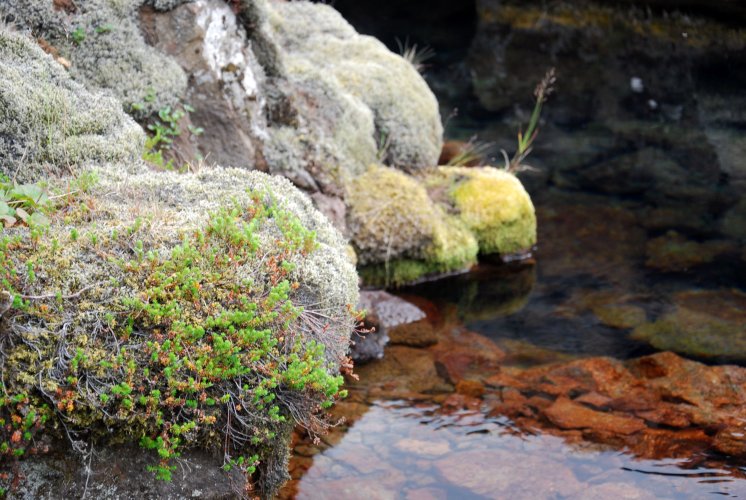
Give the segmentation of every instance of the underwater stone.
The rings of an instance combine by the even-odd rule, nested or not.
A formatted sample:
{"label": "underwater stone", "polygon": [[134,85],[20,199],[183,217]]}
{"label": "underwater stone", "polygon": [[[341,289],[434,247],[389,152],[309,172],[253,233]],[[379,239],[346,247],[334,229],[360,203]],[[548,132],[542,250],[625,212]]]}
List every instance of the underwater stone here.
{"label": "underwater stone", "polygon": [[639,326],[631,333],[633,338],[648,342],[657,349],[668,350],[697,357],[718,357],[726,359],[739,360],[746,359],[746,294],[738,290],[702,290],[681,292],[673,297],[674,308],[653,321]]}

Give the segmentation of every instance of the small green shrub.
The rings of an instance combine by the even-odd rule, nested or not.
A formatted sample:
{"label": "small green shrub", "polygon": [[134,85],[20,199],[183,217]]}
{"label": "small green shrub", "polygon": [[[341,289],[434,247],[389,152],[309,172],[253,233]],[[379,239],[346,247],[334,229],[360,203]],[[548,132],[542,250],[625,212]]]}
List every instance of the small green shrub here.
{"label": "small green shrub", "polygon": [[[173,158],[166,160],[163,155],[170,149],[175,138],[181,135],[181,131],[179,123],[187,114],[193,112],[194,108],[187,104],[184,104],[179,107],[173,109],[169,106],[160,109],[158,113],[158,119],[147,125],[147,129],[151,131],[151,135],[146,139],[145,150],[142,156],[143,159],[161,169],[170,170],[176,170]],[[189,133],[196,136],[200,135],[205,131],[200,127],[188,126]],[[182,165],[178,170],[184,170]]]}
{"label": "small green shrub", "polygon": [[79,26],[74,30],[70,33],[71,37],[76,45],[79,45],[85,40],[86,36],[86,31],[84,27]]}

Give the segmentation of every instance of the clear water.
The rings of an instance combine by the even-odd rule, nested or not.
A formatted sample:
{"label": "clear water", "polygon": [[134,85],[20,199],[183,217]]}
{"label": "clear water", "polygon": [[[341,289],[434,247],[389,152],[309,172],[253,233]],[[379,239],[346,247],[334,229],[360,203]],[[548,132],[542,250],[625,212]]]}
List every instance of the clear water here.
{"label": "clear water", "polygon": [[699,498],[716,495],[738,498],[746,497],[746,481],[738,479],[746,470],[673,459],[638,460],[622,451],[606,450],[590,445],[573,446],[556,437],[521,433],[505,419],[485,417],[480,411],[459,411],[444,415],[436,405],[414,405],[408,401],[381,401],[373,403],[336,445],[318,454],[298,485],[297,499],[337,499],[341,498],[462,499],[504,498],[521,499],[550,498],[648,498],[652,499]]}
{"label": "clear water", "polygon": [[[519,174],[536,204],[540,241],[531,261],[508,265],[481,264],[471,272],[397,291],[402,297],[427,302],[446,324],[481,334],[508,352],[507,365],[533,366],[581,357],[602,356],[626,359],[656,352],[656,347],[632,333],[642,324],[655,322],[682,307],[692,308],[717,322],[725,321],[733,337],[743,337],[745,342],[723,352],[691,351],[683,355],[711,364],[730,363],[746,365],[746,306],[741,307],[746,287],[746,254],[742,242],[721,232],[724,213],[744,192],[731,182],[742,169],[725,139],[743,136],[743,124],[707,118],[704,97],[697,117],[692,113],[679,117],[673,104],[661,115],[644,114],[633,97],[622,102],[619,111],[585,124],[571,120],[574,103],[586,107],[584,94],[572,95],[574,82],[560,65],[560,102],[546,104],[549,110],[529,163],[539,169]],[[351,397],[334,411],[349,419],[314,446],[306,436],[298,440],[291,466],[292,481],[281,494],[282,498],[374,498],[379,499],[562,498],[706,498],[714,495],[746,498],[746,464],[732,458],[691,452],[685,458],[662,455],[653,460],[636,458],[628,450],[565,439],[535,430],[519,429],[503,416],[490,414],[488,404],[465,410],[448,407],[443,391],[424,394],[414,385],[406,398],[408,384],[422,383],[413,374],[417,367],[376,368],[375,364],[359,368],[360,382],[350,381]],[[517,105],[501,112],[486,111],[466,84],[470,71],[466,47],[441,48],[426,77],[440,100],[449,138],[490,142],[498,164],[500,146],[510,151],[520,123],[525,123],[531,103],[529,94],[510,95]],[[653,147],[666,152],[694,176],[673,181],[698,182],[714,168],[721,172],[708,203],[674,203],[651,182],[650,190],[616,193],[613,174],[601,172],[595,185],[575,178],[575,173],[607,160]],[[686,61],[694,76],[691,84],[702,92],[702,96],[685,95],[685,90],[665,96],[689,106],[703,96],[720,93],[736,107],[746,102],[746,78],[733,68],[746,66],[742,58],[715,55],[706,62]],[[649,133],[651,124],[693,135],[693,141],[638,137],[625,128],[632,123]],[[651,54],[635,54],[630,64],[650,70],[676,64]],[[540,54],[530,65],[542,69],[556,62]],[[397,376],[405,391],[396,396],[387,389],[397,384]],[[420,26],[420,45],[430,41]],[[660,80],[666,83],[671,76],[662,70]],[[657,76],[640,73],[647,83]],[[617,141],[610,154],[609,142]],[[357,5],[340,0],[340,5]]]}

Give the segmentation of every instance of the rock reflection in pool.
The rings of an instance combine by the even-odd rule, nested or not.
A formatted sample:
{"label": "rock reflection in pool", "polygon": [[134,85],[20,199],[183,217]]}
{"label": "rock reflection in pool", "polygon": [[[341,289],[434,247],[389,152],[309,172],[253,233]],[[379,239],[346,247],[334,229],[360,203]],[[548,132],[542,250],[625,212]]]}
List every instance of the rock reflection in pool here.
{"label": "rock reflection in pool", "polygon": [[692,467],[691,463],[675,460],[637,460],[627,454],[587,443],[569,445],[560,438],[548,435],[520,433],[505,417],[489,418],[478,410],[461,410],[448,414],[429,404],[415,405],[406,401],[375,401],[336,444],[315,455],[309,468],[295,485],[298,499],[329,499],[352,498],[380,499],[557,498],[622,498],[651,499],[695,497],[717,494],[736,497],[746,494],[746,481],[736,479],[731,471],[716,467]]}

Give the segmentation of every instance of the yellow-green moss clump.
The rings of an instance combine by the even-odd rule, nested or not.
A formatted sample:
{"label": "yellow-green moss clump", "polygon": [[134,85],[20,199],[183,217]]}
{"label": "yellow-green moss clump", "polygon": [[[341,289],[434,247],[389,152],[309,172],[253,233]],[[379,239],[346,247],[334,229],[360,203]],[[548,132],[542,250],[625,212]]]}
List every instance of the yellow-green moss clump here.
{"label": "yellow-green moss clump", "polygon": [[512,174],[503,170],[489,167],[477,168],[449,167],[440,167],[425,180],[432,192],[441,192],[440,196],[456,210],[459,219],[476,236],[481,254],[499,254],[504,256],[526,252],[536,244],[536,219],[534,207],[529,196],[518,179]]}
{"label": "yellow-green moss clump", "polygon": [[191,446],[220,451],[224,468],[238,468],[250,477],[263,497],[270,497],[287,477],[288,435],[298,423],[315,433],[324,430],[323,409],[343,394],[339,369],[344,363],[355,319],[352,309],[357,302],[357,277],[342,237],[287,180],[235,169],[206,169],[197,174],[157,173],[138,163],[94,168],[71,188],[70,179],[50,180],[50,194],[59,194],[57,210],[48,210],[44,225],[14,225],[0,234],[0,358],[3,393],[0,397],[0,456],[6,467],[11,459],[41,450],[47,436],[67,437],[88,447],[131,441],[153,451],[153,472],[167,480],[181,451]]}
{"label": "yellow-green moss clump", "polygon": [[473,235],[454,217],[448,214],[430,199],[423,185],[414,178],[393,168],[372,165],[366,173],[350,183],[347,194],[348,212],[348,222],[361,271],[366,282],[370,284],[387,284],[397,285],[417,280],[431,274],[440,274],[467,268],[476,261],[477,243]]}

